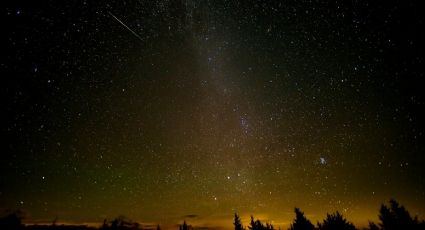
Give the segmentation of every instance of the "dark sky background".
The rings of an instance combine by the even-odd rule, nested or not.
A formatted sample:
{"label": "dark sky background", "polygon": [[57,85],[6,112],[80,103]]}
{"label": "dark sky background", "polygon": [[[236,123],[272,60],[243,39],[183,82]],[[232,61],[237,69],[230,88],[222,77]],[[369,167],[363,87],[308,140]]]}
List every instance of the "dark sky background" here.
{"label": "dark sky background", "polygon": [[172,226],[184,219],[196,226],[231,228],[233,212],[239,212],[246,223],[250,214],[285,228],[293,218],[293,207],[300,207],[314,223],[337,209],[358,226],[377,219],[379,204],[394,198],[407,207],[413,215],[425,216],[425,163],[423,78],[424,74],[424,33],[423,8],[414,1],[399,1],[381,5],[370,1],[279,1],[221,0],[47,1],[6,1],[1,9],[2,25],[1,61],[2,127],[3,143],[0,182],[0,210],[21,209],[27,213],[27,223],[49,222],[56,217],[63,223],[99,223],[122,214],[141,222]]}

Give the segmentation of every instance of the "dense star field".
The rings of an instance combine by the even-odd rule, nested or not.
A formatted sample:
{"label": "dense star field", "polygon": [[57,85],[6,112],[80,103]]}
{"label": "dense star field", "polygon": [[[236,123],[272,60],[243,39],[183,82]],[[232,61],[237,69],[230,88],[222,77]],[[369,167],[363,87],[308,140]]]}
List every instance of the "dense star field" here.
{"label": "dense star field", "polygon": [[356,225],[363,226],[370,220],[376,220],[380,204],[394,198],[406,206],[413,215],[425,218],[425,163],[423,78],[424,74],[424,23],[421,7],[414,2],[404,2],[379,4],[365,1],[243,1],[218,0],[50,1],[13,1],[2,3],[1,93],[3,98],[1,131],[4,138],[0,171],[0,211],[19,209],[25,211],[27,223],[49,223],[56,218],[61,223],[101,223],[122,214],[133,220],[173,227],[184,219],[196,227],[232,229],[233,212],[238,212],[247,224],[250,214],[285,229],[292,220],[294,207],[300,207],[315,224],[329,212],[338,210]]}

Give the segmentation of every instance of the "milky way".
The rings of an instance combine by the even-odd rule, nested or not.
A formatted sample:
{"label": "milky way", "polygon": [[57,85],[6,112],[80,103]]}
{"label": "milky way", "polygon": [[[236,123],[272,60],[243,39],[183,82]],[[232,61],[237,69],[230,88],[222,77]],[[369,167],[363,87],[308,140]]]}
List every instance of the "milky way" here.
{"label": "milky way", "polygon": [[300,207],[314,223],[337,209],[359,226],[377,218],[379,205],[391,198],[399,200],[414,214],[423,218],[425,210],[423,112],[424,101],[420,80],[423,76],[423,23],[415,3],[388,3],[381,5],[352,1],[344,3],[285,1],[145,1],[71,2],[7,3],[0,12],[7,24],[3,34],[1,67],[3,74],[2,93],[4,97],[2,131],[5,140],[0,179],[0,209],[24,209],[28,223],[49,222],[56,217],[63,223],[101,223],[105,217],[111,219],[121,214],[141,222],[173,226],[185,219],[195,226],[231,228],[233,212],[239,212],[246,223],[250,214],[286,228],[294,217],[293,208]]}

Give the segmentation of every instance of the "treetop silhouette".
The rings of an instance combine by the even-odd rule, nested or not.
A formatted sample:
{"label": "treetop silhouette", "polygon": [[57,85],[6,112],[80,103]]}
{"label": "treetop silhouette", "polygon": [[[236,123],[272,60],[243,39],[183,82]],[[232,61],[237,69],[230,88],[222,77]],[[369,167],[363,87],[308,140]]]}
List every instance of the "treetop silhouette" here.
{"label": "treetop silhouette", "polygon": [[[57,218],[53,221],[51,225],[24,225],[22,222],[23,216],[23,212],[18,210],[14,212],[7,212],[5,216],[0,217],[0,230],[46,230],[44,229],[53,230],[143,230],[154,230],[155,226],[143,226],[136,222],[129,220],[123,216],[119,216],[111,221],[105,219],[100,227],[91,227],[83,225],[58,225],[56,222]],[[379,211],[379,222],[376,224],[370,221],[368,230],[425,230],[425,221],[419,221],[417,216],[412,217],[405,207],[401,205],[393,199],[389,201],[389,205],[382,204]],[[310,222],[299,208],[294,208],[295,217],[288,230],[356,230],[355,226],[344,217],[338,211],[327,215],[323,222],[318,222],[316,227]],[[252,216],[248,228],[250,230],[274,230],[274,226],[266,222],[265,224]],[[243,225],[240,216],[234,212],[234,221],[233,223],[235,230],[247,230]],[[179,230],[191,230],[196,229],[184,222],[179,225]],[[162,230],[158,224],[155,230]]]}
{"label": "treetop silhouette", "polygon": [[392,199],[388,202],[390,203],[389,207],[382,203],[378,216],[380,221],[377,226],[375,223],[371,222],[369,224],[369,229],[374,230],[399,230],[410,229],[414,230],[425,229],[425,221],[419,221],[416,215],[413,219],[410,214],[407,210],[406,210],[404,206],[399,204],[398,202]]}
{"label": "treetop silhouette", "polygon": [[338,211],[335,213],[331,214],[327,214],[327,216],[324,220],[323,223],[318,223],[318,229],[321,230],[354,230],[356,229],[354,225],[350,222],[345,219],[342,214],[341,215]]}
{"label": "treetop silhouette", "polygon": [[235,230],[245,230],[241,221],[241,219],[237,213],[235,213],[234,216],[234,224],[233,222]]}
{"label": "treetop silhouette", "polygon": [[304,214],[299,208],[296,208],[294,209],[296,216],[294,220],[289,229],[290,230],[314,230],[315,228],[313,224],[306,218]]}
{"label": "treetop silhouette", "polygon": [[9,229],[11,230],[20,229],[23,227],[22,222],[23,216],[24,218],[24,213],[20,210],[15,210],[17,211],[8,212],[5,216],[0,218],[0,229]]}
{"label": "treetop silhouette", "polygon": [[179,230],[192,230],[192,228],[189,224],[188,226],[185,220],[184,221],[182,225],[179,225]]}
{"label": "treetop silhouette", "polygon": [[266,223],[265,225],[258,219],[256,220],[255,221],[253,216],[251,216],[250,226],[247,227],[251,230],[274,230],[274,228],[272,224]]}

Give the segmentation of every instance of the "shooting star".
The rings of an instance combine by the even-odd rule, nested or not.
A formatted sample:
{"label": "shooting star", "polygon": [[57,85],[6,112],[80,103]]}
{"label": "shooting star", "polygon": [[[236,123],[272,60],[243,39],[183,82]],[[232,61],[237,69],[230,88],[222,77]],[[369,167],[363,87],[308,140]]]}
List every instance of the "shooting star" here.
{"label": "shooting star", "polygon": [[117,21],[128,30],[139,39],[142,41],[143,41],[142,37],[135,32],[131,29],[124,23],[118,18],[115,15],[108,11],[109,14]]}

